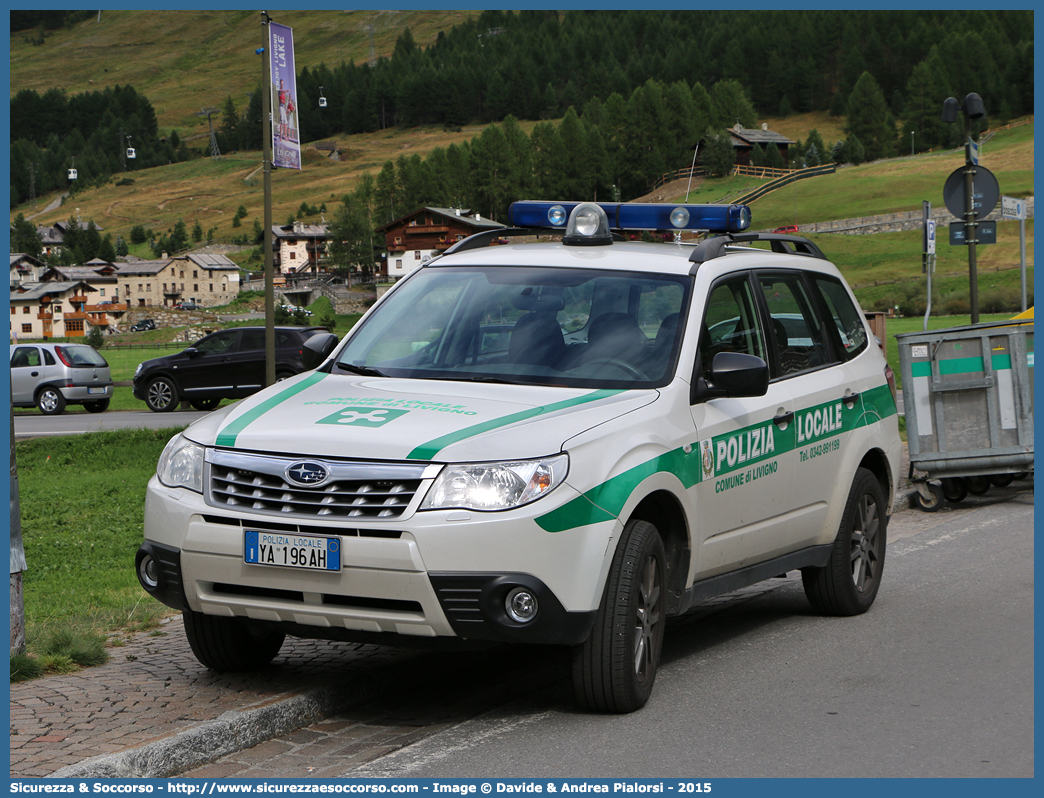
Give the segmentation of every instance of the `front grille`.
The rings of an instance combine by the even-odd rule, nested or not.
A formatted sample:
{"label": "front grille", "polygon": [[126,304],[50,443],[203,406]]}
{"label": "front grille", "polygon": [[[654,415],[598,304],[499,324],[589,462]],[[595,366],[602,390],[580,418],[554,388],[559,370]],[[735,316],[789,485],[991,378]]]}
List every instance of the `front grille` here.
{"label": "front grille", "polygon": [[[413,501],[425,476],[425,465],[371,463],[320,460],[315,458],[283,458],[212,450],[210,455],[209,501],[215,506],[282,516],[303,516],[326,519],[391,519],[400,517]],[[284,474],[288,468],[303,459],[326,466],[331,476],[319,487],[305,487],[291,484]]]}

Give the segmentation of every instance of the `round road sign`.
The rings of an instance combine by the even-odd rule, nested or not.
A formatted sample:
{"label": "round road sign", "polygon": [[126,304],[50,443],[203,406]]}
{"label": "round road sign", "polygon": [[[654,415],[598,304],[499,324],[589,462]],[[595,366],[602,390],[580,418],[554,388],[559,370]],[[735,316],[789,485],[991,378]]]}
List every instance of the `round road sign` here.
{"label": "round road sign", "polygon": [[[973,208],[977,219],[984,219],[996,206],[1000,197],[999,183],[992,172],[983,166],[974,166],[975,174],[973,178]],[[960,167],[949,175],[944,186],[944,202],[949,211],[960,219],[965,220],[965,173],[966,167]]]}

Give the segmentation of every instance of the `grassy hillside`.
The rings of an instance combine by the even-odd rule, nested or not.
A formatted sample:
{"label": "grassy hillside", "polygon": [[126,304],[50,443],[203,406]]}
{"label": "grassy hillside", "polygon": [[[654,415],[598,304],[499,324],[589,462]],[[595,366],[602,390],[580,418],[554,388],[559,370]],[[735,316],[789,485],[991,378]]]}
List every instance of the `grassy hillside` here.
{"label": "grassy hillside", "polygon": [[[68,29],[53,32],[41,47],[30,45],[23,33],[12,34],[10,45],[11,95],[22,89],[34,89],[40,93],[59,86],[71,94],[128,83],[147,96],[154,106],[162,133],[176,128],[182,140],[208,135],[207,120],[196,116],[202,106],[220,107],[229,95],[242,113],[249,95],[261,81],[261,62],[254,50],[264,44],[259,11],[201,10],[169,11],[106,11]],[[352,61],[363,63],[369,58],[369,40],[364,26],[373,25],[375,55],[389,57],[397,39],[408,26],[417,45],[428,46],[442,31],[479,12],[475,11],[268,11],[273,21],[293,27],[297,70]]]}

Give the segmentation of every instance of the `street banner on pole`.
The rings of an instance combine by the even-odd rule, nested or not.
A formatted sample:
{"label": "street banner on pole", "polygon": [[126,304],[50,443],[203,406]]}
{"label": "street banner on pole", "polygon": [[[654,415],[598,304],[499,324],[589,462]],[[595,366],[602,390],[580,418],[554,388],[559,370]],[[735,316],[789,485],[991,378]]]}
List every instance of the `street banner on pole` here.
{"label": "street banner on pole", "polygon": [[297,100],[292,28],[274,23],[269,23],[271,76],[271,105],[273,140],[273,163],[276,167],[301,169],[301,160],[298,106]]}

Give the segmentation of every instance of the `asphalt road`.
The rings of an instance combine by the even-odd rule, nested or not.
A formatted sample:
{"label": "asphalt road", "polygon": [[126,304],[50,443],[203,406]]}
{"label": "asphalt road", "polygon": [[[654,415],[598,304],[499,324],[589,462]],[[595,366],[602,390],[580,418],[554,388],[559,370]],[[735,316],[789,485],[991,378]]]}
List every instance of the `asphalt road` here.
{"label": "asphalt road", "polygon": [[15,415],[14,419],[16,439],[36,437],[71,435],[110,430],[147,428],[160,429],[169,427],[186,426],[207,413],[200,411],[183,411],[177,410],[165,413],[145,411],[108,411],[96,414],[88,413],[72,413],[53,416],[47,416],[37,413]]}
{"label": "asphalt road", "polygon": [[356,777],[629,777],[1033,777],[1033,491],[1025,490],[1003,502],[998,495],[978,508],[929,515],[912,510],[895,516],[882,591],[869,614],[853,618],[822,618],[811,613],[798,580],[687,627],[668,630],[664,661],[651,702],[640,713],[614,717],[580,713],[567,704],[562,690],[527,697],[343,774]]}

